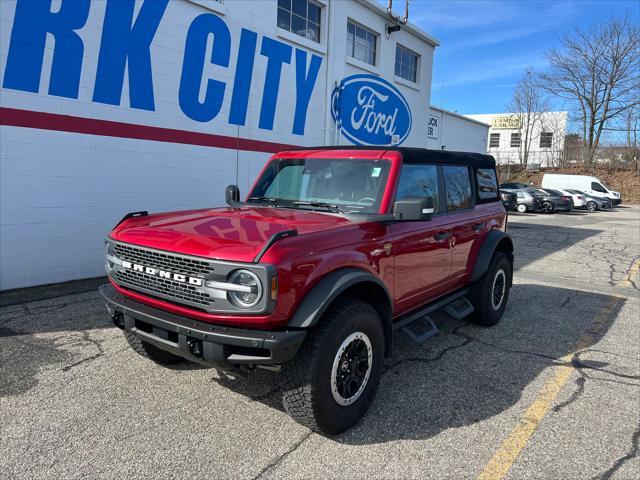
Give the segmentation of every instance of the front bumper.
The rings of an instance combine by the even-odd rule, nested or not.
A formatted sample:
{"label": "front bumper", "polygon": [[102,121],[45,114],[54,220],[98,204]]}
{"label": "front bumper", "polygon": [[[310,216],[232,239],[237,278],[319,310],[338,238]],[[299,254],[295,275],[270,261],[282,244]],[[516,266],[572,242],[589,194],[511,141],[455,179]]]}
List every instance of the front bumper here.
{"label": "front bumper", "polygon": [[615,199],[610,199],[610,202],[615,206],[619,205],[622,201],[621,198],[613,198]]}
{"label": "front bumper", "polygon": [[280,365],[294,358],[307,335],[305,330],[272,331],[253,330],[214,325],[187,318],[146,305],[126,297],[118,292],[111,284],[100,286],[100,292],[105,300],[108,312],[115,325],[133,333],[143,340],[163,350],[204,365],[227,369],[233,369],[241,365]]}

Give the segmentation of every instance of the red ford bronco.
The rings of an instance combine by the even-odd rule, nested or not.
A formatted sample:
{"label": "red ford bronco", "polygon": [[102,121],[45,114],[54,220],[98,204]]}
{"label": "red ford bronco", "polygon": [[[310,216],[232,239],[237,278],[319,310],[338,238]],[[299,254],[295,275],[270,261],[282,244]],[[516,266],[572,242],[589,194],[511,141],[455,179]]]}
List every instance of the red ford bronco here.
{"label": "red ford bronco", "polygon": [[111,283],[100,288],[112,320],[136,352],[160,364],[172,364],[186,359],[243,375],[257,367],[281,370],[283,405],[293,418],[314,430],[334,435],[352,426],[364,415],[376,392],[381,377],[384,357],[392,352],[393,331],[401,328],[420,342],[435,330],[416,329],[415,325],[430,319],[427,314],[439,309],[483,325],[497,324],[505,309],[512,280],[513,244],[506,231],[506,213],[500,200],[493,157],[485,155],[406,148],[327,147],[280,152],[271,158],[243,203],[236,186],[228,186],[225,194],[228,207],[155,214],[131,212],[115,227],[106,240],[106,269]]}

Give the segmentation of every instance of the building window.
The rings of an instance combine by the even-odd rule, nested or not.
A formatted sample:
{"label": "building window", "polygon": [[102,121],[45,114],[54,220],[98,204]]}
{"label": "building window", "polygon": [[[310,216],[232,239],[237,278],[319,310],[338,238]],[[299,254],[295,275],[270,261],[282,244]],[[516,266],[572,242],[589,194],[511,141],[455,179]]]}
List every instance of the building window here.
{"label": "building window", "polygon": [[417,83],[417,77],[418,55],[405,48],[398,44],[396,46],[395,69],[395,75],[405,79],[414,83]]}
{"label": "building window", "polygon": [[498,148],[500,145],[500,134],[498,133],[492,133],[490,134],[489,147],[492,148]]}
{"label": "building window", "polygon": [[319,43],[320,39],[321,7],[317,4],[307,0],[278,0],[278,15],[277,19],[278,27]]}
{"label": "building window", "polygon": [[357,60],[375,65],[376,57],[376,51],[377,35],[374,33],[360,26],[348,21],[347,36],[347,55]]}
{"label": "building window", "polygon": [[551,148],[553,139],[553,133],[551,132],[542,132],[540,136],[540,148]]}
{"label": "building window", "polygon": [[511,133],[510,147],[520,147],[520,133]]}

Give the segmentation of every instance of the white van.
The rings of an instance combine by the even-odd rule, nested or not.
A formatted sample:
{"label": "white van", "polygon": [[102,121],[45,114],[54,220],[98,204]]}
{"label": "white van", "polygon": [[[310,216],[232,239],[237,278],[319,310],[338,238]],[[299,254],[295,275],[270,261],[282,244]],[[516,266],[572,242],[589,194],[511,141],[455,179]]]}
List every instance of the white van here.
{"label": "white van", "polygon": [[621,197],[620,193],[608,189],[597,177],[584,175],[556,174],[543,174],[542,187],[547,188],[564,190],[567,189],[573,189],[582,191],[592,196],[596,197],[609,199],[613,205],[617,205],[621,203]]}

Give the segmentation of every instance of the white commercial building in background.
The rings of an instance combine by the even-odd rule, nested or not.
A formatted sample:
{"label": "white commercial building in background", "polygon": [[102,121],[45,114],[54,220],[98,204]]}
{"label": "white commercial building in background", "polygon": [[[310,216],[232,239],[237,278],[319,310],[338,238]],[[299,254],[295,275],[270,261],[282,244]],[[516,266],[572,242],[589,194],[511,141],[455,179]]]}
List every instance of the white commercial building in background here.
{"label": "white commercial building in background", "polygon": [[395,22],[378,3],[366,1],[286,0],[261,1],[171,0],[40,0],[4,0],[0,1],[0,290],[103,275],[103,237],[126,212],[142,210],[156,212],[222,205],[225,185],[236,183],[245,194],[270,153],[296,146],[344,144],[426,146],[433,58],[436,40],[409,23],[389,32]]}
{"label": "white commercial building in background", "polygon": [[481,153],[486,153],[490,125],[438,107],[431,106],[429,110],[429,118],[427,124],[427,148],[432,149],[441,149],[453,151],[463,151]]}
{"label": "white commercial building in background", "polygon": [[[489,132],[489,139],[486,152],[494,156],[498,164],[522,164],[523,150],[527,129],[526,114],[502,113],[484,114],[466,115],[466,117],[491,125]],[[564,111],[531,114],[531,127],[529,131],[530,144],[527,165],[533,167],[558,166],[564,154],[564,150],[568,113]]]}

